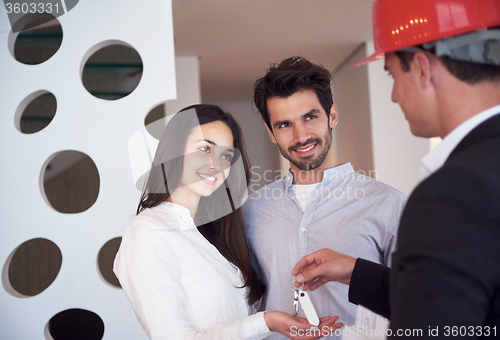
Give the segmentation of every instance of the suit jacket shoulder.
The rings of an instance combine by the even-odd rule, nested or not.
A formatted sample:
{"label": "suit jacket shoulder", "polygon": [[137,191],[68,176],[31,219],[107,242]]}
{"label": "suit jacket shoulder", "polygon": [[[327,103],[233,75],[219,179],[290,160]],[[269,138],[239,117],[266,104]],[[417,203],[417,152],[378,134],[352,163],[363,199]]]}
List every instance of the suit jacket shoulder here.
{"label": "suit jacket shoulder", "polygon": [[442,167],[417,187],[410,197],[402,216],[398,238],[397,250],[393,257],[393,270],[391,274],[391,328],[405,329],[462,326],[500,326],[500,253],[500,174],[500,116],[494,116],[481,124],[468,134],[459,144]]}

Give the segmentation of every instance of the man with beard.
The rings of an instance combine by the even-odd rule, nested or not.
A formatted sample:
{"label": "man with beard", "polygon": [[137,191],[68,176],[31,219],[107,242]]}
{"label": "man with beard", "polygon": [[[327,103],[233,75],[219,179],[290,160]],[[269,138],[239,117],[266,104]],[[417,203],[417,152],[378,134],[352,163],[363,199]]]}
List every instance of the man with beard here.
{"label": "man with beard", "polygon": [[[350,163],[340,164],[335,157],[332,145],[332,129],[338,124],[338,112],[333,100],[330,86],[331,78],[329,71],[300,57],[293,57],[271,66],[266,75],[255,83],[254,102],[266,125],[272,142],[277,144],[282,155],[291,162],[289,172],[282,178],[253,193],[243,207],[248,242],[261,270],[262,278],[268,287],[265,308],[292,312],[294,296],[291,269],[303,256],[323,248],[330,248],[352,256],[361,257],[385,265],[390,265],[391,254],[394,250],[398,221],[407,197],[395,189],[354,171]],[[348,286],[336,285],[329,287],[324,286],[309,295],[319,316],[338,315],[342,323],[349,325],[354,323],[356,306],[348,302]],[[304,315],[299,307],[299,315]],[[269,338],[281,338],[277,335]]]}

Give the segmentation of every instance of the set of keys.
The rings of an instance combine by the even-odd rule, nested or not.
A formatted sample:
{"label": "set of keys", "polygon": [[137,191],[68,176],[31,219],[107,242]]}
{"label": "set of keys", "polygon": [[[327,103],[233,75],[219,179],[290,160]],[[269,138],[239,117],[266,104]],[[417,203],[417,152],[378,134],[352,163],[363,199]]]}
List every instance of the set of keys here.
{"label": "set of keys", "polygon": [[307,319],[309,323],[313,325],[318,326],[320,322],[316,312],[313,305],[307,292],[303,290],[304,285],[303,282],[301,287],[297,289],[295,286],[295,279],[292,283],[292,290],[294,291],[293,314],[295,317],[298,312],[299,303],[304,312]]}

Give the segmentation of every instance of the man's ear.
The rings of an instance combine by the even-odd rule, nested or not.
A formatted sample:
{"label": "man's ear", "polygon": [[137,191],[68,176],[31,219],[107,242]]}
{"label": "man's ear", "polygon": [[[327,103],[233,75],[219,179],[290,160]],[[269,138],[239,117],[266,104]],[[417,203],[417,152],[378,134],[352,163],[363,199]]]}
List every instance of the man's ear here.
{"label": "man's ear", "polygon": [[417,51],[414,55],[413,61],[416,73],[418,72],[417,76],[419,77],[419,81],[421,85],[422,85],[424,89],[428,88],[431,84],[432,78],[432,67],[430,57],[423,52]]}
{"label": "man's ear", "polygon": [[337,108],[335,102],[330,109],[329,118],[329,124],[330,128],[331,128],[335,127],[338,123],[338,113]]}
{"label": "man's ear", "polygon": [[276,144],[277,144],[275,137],[272,131],[271,131],[266,123],[264,123],[267,130],[270,138],[273,143]]}

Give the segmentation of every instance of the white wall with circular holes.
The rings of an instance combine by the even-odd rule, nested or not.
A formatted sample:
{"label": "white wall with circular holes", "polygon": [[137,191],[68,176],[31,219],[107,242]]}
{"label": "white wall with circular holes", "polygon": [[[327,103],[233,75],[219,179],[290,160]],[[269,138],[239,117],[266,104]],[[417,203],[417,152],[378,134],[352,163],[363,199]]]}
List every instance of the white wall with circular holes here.
{"label": "white wall with circular holes", "polygon": [[[176,98],[175,68],[171,0],[108,0],[104,1],[88,0],[79,2],[71,11],[57,18],[62,28],[62,44],[51,58],[37,65],[27,65],[16,60],[12,53],[13,36],[5,9],[0,10],[0,139],[0,190],[2,194],[0,234],[0,263],[2,267],[2,286],[0,290],[0,326],[2,339],[47,339],[51,337],[45,333],[48,321],[59,313],[69,309],[81,309],[97,314],[104,324],[104,339],[147,339],[146,335],[137,321],[131,307],[122,290],[108,283],[99,272],[97,261],[101,248],[111,240],[121,236],[134,215],[140,193],[136,189],[131,171],[128,150],[128,139],[143,126],[146,114],[159,103]],[[97,199],[87,210],[76,213],[61,213],[52,207],[45,196],[43,178],[49,160],[62,151],[74,151],[89,157],[97,169],[99,186]],[[82,70],[88,57],[100,48],[113,44],[129,46],[137,52],[142,60],[143,70],[139,84],[128,96],[114,100],[99,99],[89,93],[82,83]],[[18,293],[9,284],[9,264],[19,247],[32,239],[51,245],[56,253],[58,248],[63,257],[58,273],[57,266],[53,270],[57,275],[47,288],[33,296]],[[21,133],[18,120],[25,108],[35,96],[50,92],[57,100],[56,113],[46,127],[35,133]]]}

